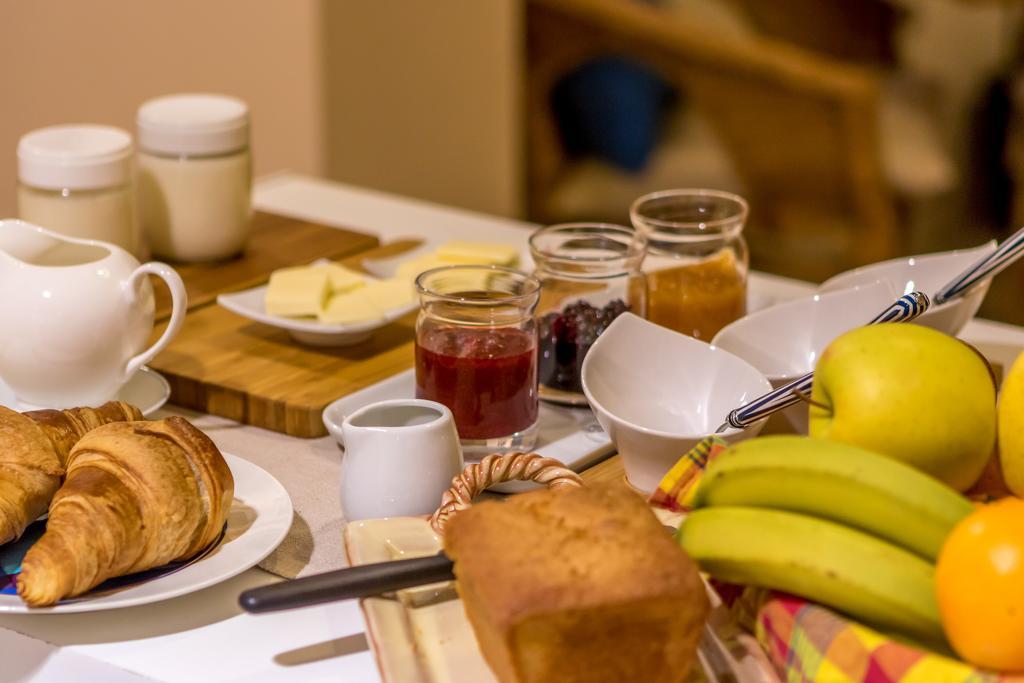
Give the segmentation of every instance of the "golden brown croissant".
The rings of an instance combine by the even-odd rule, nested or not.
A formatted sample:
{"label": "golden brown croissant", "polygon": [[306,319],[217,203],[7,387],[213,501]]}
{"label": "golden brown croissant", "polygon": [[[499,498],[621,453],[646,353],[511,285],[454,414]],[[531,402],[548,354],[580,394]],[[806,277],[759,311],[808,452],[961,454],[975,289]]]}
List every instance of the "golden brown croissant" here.
{"label": "golden brown croissant", "polygon": [[44,606],[87,591],[109,578],[141,571],[191,557],[214,541],[222,530],[233,499],[233,480],[230,470],[216,446],[206,435],[179,416],[158,421],[109,424],[92,431],[78,442],[69,456],[66,480],[51,502],[46,531],[24,556],[17,586],[19,595],[31,606]]}
{"label": "golden brown croissant", "polygon": [[0,544],[17,539],[29,524],[45,512],[61,481],[70,451],[77,441],[89,431],[106,423],[144,419],[138,409],[124,402],[110,402],[97,409],[79,408],[64,410],[43,410],[20,413],[0,406]]}

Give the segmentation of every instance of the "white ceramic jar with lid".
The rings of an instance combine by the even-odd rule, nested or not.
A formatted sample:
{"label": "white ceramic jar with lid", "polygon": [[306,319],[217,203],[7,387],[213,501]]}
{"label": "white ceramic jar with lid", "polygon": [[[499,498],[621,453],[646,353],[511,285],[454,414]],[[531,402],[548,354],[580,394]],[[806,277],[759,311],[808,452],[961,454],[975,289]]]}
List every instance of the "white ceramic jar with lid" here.
{"label": "white ceramic jar with lid", "polygon": [[18,146],[18,212],[21,219],[72,237],[91,239],[115,244],[136,255],[140,253],[140,237],[134,206],[132,167],[133,148],[131,134],[119,128],[87,124],[48,126],[22,135]]}
{"label": "white ceramic jar with lid", "polygon": [[177,261],[188,262],[215,261],[233,256],[243,250],[250,231],[251,158],[249,148],[249,116],[247,104],[237,98],[210,94],[181,94],[148,100],[139,108],[137,118],[140,217],[143,231],[154,254]]}

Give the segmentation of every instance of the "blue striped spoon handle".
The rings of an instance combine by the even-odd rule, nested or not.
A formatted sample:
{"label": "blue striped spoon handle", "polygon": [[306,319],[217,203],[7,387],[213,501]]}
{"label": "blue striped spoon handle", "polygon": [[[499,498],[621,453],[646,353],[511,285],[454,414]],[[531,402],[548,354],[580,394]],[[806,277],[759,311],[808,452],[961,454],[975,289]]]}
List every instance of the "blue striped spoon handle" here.
{"label": "blue striped spoon handle", "polygon": [[[725,423],[720,426],[716,433],[720,433],[731,427],[738,429],[744,429],[773,413],[793,405],[810,396],[814,373],[810,372],[772,391],[757,398],[745,405],[730,412]],[[930,305],[929,298],[924,293],[916,291],[901,297],[868,323],[899,322],[912,320],[926,311]]]}
{"label": "blue striped spoon handle", "polygon": [[888,322],[903,322],[913,320],[928,310],[931,304],[929,297],[921,291],[915,291],[901,297],[879,314],[872,319],[868,324],[874,324]]}
{"label": "blue striped spoon handle", "polygon": [[985,280],[999,273],[1018,259],[1024,252],[1024,227],[1003,241],[995,251],[976,262],[936,293],[933,298],[936,305],[941,304],[964,295],[970,290]]}

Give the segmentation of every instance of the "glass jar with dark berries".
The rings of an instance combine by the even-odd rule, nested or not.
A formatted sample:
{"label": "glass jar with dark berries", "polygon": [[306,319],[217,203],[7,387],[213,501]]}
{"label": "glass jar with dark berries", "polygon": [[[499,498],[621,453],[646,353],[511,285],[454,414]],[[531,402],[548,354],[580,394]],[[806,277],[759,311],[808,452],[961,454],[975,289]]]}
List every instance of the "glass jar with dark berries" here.
{"label": "glass jar with dark berries", "polygon": [[647,244],[645,236],[632,228],[619,225],[600,223],[566,223],[541,228],[530,237],[529,244],[536,267],[534,273],[541,283],[541,294],[537,310],[539,394],[542,399],[562,404],[587,405],[582,390],[580,374],[584,357],[596,339],[616,317],[627,311],[642,316],[646,314],[646,282],[641,270]]}

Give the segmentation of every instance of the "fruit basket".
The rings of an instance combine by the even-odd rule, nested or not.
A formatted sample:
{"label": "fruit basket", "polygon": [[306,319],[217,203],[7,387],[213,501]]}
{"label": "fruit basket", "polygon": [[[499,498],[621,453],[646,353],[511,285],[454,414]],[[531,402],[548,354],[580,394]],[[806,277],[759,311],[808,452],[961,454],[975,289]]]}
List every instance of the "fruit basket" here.
{"label": "fruit basket", "polygon": [[897,460],[837,442],[799,436],[769,436],[731,447],[713,439],[679,461],[649,500],[657,509],[686,512],[679,533],[680,543],[711,579],[738,621],[755,636],[781,679],[807,681],[911,681],[1018,682],[1023,653],[1018,606],[1024,597],[1024,502],[1011,496],[984,503],[1007,493],[1000,478],[989,473],[972,488],[973,503],[949,486]]}

